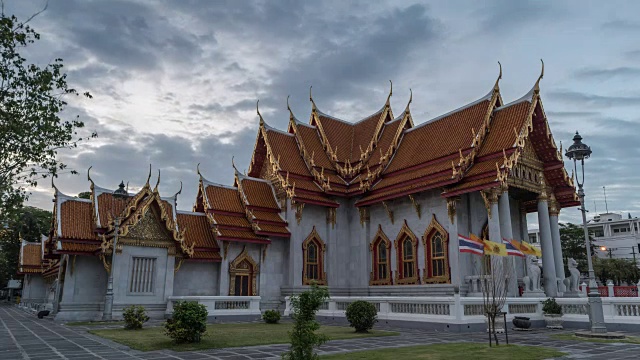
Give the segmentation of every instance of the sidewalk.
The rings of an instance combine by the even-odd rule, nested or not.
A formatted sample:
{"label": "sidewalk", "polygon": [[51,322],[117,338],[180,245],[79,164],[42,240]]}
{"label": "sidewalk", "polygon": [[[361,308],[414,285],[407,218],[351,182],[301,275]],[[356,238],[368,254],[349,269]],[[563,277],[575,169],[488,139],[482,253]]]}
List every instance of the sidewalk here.
{"label": "sidewalk", "polygon": [[[281,353],[287,350],[288,344],[258,346],[241,348],[214,349],[189,352],[176,352],[168,350],[145,352],[132,350],[127,347],[90,334],[85,330],[89,327],[67,327],[46,319],[40,319],[13,306],[0,306],[0,359],[30,359],[34,360],[57,359],[115,359],[119,360],[134,359],[239,359],[279,359]],[[487,342],[487,333],[459,334],[396,328],[380,326],[378,328],[400,332],[399,336],[369,338],[330,341],[319,349],[319,353],[324,354],[406,346],[458,342]],[[622,359],[636,359],[640,357],[640,345],[619,343],[597,343],[573,341],[565,341],[550,339],[547,335],[559,333],[540,329],[529,332],[513,332],[508,335],[511,344],[527,345],[551,347],[570,354],[564,358],[613,360]]]}

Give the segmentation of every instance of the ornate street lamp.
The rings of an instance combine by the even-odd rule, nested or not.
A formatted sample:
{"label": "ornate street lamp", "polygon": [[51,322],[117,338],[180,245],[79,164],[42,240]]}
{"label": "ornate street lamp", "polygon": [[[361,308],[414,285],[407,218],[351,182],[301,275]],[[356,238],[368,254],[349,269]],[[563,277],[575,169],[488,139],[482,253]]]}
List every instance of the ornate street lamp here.
{"label": "ornate street lamp", "polygon": [[[116,217],[114,221],[113,241],[112,248],[111,262],[104,304],[102,319],[106,321],[112,320],[113,306],[114,295],[113,292],[113,274],[115,267],[116,250],[117,244],[120,221],[120,217]],[[122,180],[118,189],[113,192],[114,197],[119,198],[125,198],[128,196],[128,192],[126,191],[124,182]]]}
{"label": "ornate street lamp", "polygon": [[[580,199],[583,224],[587,257],[589,276],[589,291],[588,295],[590,327],[592,333],[606,333],[607,331],[605,324],[602,303],[595,277],[593,268],[590,241],[587,227],[585,203],[585,194],[583,189],[584,179],[584,160],[589,158],[592,152],[589,146],[581,142],[582,138],[577,131],[573,139],[574,143],[567,149],[565,155],[574,162],[574,171],[576,175],[576,182],[578,186],[578,195]],[[579,176],[577,170],[577,163],[580,162],[581,168],[582,181],[579,180]]]}

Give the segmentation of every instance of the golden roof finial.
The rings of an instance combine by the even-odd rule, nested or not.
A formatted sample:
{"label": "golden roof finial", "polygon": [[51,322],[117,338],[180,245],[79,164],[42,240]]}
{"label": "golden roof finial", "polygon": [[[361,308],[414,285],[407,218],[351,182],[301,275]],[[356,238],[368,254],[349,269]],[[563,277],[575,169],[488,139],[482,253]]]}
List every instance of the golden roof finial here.
{"label": "golden roof finial", "polygon": [[499,82],[502,78],[502,67],[500,61],[498,61],[499,67],[499,75],[495,83],[494,87],[494,91],[498,91],[499,89]]}
{"label": "golden roof finial", "polygon": [[312,86],[310,86],[309,94],[311,103],[312,103],[312,111],[314,111],[314,113],[317,109],[316,105],[312,97]]}
{"label": "golden roof finial", "polygon": [[239,173],[239,172],[235,165],[234,160],[234,156],[232,156],[232,166],[236,174]]}
{"label": "golden roof finial", "polygon": [[540,59],[542,64],[541,71],[540,75],[536,82],[534,86],[534,91],[535,93],[539,93],[540,89],[539,84],[541,79],[543,79],[544,73],[544,63],[542,59]]}
{"label": "golden roof finial", "polygon": [[384,105],[389,106],[390,104],[390,98],[392,95],[392,88],[393,90],[392,82],[393,81],[389,80],[390,84],[390,89],[386,102],[386,104]]}
{"label": "golden roof finial", "polygon": [[149,168],[149,172],[147,180],[146,179],[145,187],[150,187],[150,183],[149,183],[151,176],[151,170],[152,168],[150,163]]}
{"label": "golden roof finial", "polygon": [[289,103],[289,99],[290,95],[288,95],[287,98],[287,108],[290,114],[290,120],[294,120],[295,118],[295,117],[290,107]]}
{"label": "golden roof finial", "polygon": [[410,109],[410,105],[412,102],[412,90],[410,87],[410,98],[406,106],[405,113],[409,113],[410,112],[409,107]]}
{"label": "golden roof finial", "polygon": [[181,194],[183,188],[183,184],[181,180],[180,182],[180,188],[178,192],[174,194],[173,198],[177,201],[177,197],[180,193]]}
{"label": "golden roof finial", "polygon": [[160,182],[160,169],[158,169],[158,175],[157,182],[155,186],[153,191],[156,192],[158,191],[158,187]]}
{"label": "golden roof finial", "polygon": [[128,191],[129,181],[127,181],[126,186],[125,192],[128,194]]}
{"label": "golden roof finial", "polygon": [[[94,183],[90,176],[90,171],[92,168],[92,166],[90,166],[87,171],[87,175],[88,181],[90,181],[93,186]],[[53,182],[53,177],[52,180]]]}
{"label": "golden roof finial", "polygon": [[256,107],[257,114],[259,117],[259,123],[260,127],[264,126],[264,121],[262,116],[259,110],[259,100],[257,100]]}
{"label": "golden roof finial", "polygon": [[197,166],[197,176],[198,174],[201,178],[202,176],[202,175],[199,169],[200,163],[198,163]]}
{"label": "golden roof finial", "polygon": [[59,191],[57,188],[54,183],[54,177],[52,174],[51,179],[51,185],[53,189],[54,189],[56,193]]}

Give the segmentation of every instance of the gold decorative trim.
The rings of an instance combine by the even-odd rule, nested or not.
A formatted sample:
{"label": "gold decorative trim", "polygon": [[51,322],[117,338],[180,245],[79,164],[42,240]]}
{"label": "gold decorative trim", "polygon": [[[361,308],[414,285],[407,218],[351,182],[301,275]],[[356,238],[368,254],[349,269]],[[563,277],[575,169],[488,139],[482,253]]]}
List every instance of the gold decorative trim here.
{"label": "gold decorative trim", "polygon": [[182,258],[179,258],[177,263],[175,264],[174,269],[174,274],[176,274],[178,272],[182,265],[185,259],[186,258],[180,257]]}
{"label": "gold decorative trim", "polygon": [[[441,284],[450,283],[449,251],[448,247],[449,245],[449,236],[448,232],[437,220],[435,214],[432,214],[431,222],[423,234],[422,241],[424,247],[425,263],[425,267],[423,271],[423,283],[427,284],[430,283],[436,283]],[[431,260],[429,256],[429,249],[431,245],[429,242],[433,232],[440,233],[443,239],[444,263],[444,275],[440,276],[429,277],[429,265]]]}
{"label": "gold decorative trim", "polygon": [[[403,225],[398,234],[394,242],[394,246],[396,250],[397,264],[397,269],[395,275],[395,284],[399,285],[406,284],[419,284],[420,280],[418,261],[418,240],[415,234],[411,230],[405,220]],[[401,241],[405,239],[405,237],[409,237],[413,245],[414,263],[414,276],[401,278],[400,275],[402,273],[403,263],[402,256],[403,258],[403,251]]]}
{"label": "gold decorative trim", "polygon": [[[327,278],[325,270],[325,262],[326,244],[322,240],[319,235],[314,225],[311,232],[307,237],[302,244],[303,260],[303,285],[309,285],[315,283],[319,285],[327,285]],[[307,251],[308,245],[312,242],[314,242],[321,247],[320,248],[318,254],[318,274],[321,279],[309,279],[307,269]]]}
{"label": "gold decorative trim", "polygon": [[335,228],[336,220],[337,209],[332,207],[328,207],[327,210],[327,223],[332,225],[332,228]]}
{"label": "gold decorative trim", "polygon": [[421,218],[421,206],[415,199],[413,195],[408,195],[409,198],[414,208],[419,219]]}
{"label": "gold decorative trim", "polygon": [[225,261],[227,258],[230,242],[228,241],[223,241],[223,257]]}
{"label": "gold decorative trim", "polygon": [[385,209],[387,213],[388,217],[392,224],[394,224],[394,215],[393,211],[390,210],[386,202],[384,201],[382,201],[382,204]]}
{"label": "gold decorative trim", "polygon": [[[256,279],[259,272],[259,265],[253,259],[249,254],[245,245],[240,253],[233,261],[229,263],[229,274],[230,278],[229,285],[229,296],[235,296],[235,279],[234,279],[236,275],[249,275],[251,283],[251,287],[250,291],[252,296],[257,296],[258,294],[256,285],[257,285]],[[249,269],[240,266],[244,261],[248,262],[250,267]]]}
{"label": "gold decorative trim", "polygon": [[453,196],[455,197],[451,197],[447,198],[447,211],[449,219],[451,223],[454,223],[456,212],[457,203],[460,199],[460,197],[458,196]]}
{"label": "gold decorative trim", "polygon": [[109,273],[110,275],[111,268],[111,264],[106,261],[106,257],[105,254],[99,254],[99,259],[102,261],[103,265],[104,268],[108,275]]}
{"label": "gold decorative trim", "polygon": [[369,211],[367,207],[360,207],[359,210],[360,221],[361,227],[364,227],[364,224],[370,220]]}
{"label": "gold decorative trim", "polygon": [[[392,285],[391,256],[391,242],[382,229],[381,225],[379,223],[378,232],[374,235],[373,240],[369,245],[370,252],[372,260],[372,268],[370,274],[369,286],[382,285]],[[387,253],[387,277],[382,279],[376,279],[377,264],[377,260],[375,250],[379,242],[384,242]]]}
{"label": "gold decorative trim", "polygon": [[266,258],[267,250],[269,246],[269,244],[265,244],[263,245],[262,256],[262,261],[264,262]]}
{"label": "gold decorative trim", "polygon": [[549,198],[548,209],[550,217],[551,216],[559,216],[560,211],[560,207],[558,202],[554,194],[552,192]]}
{"label": "gold decorative trim", "polygon": [[297,224],[299,225],[302,219],[304,205],[306,204],[299,202],[298,202],[294,204],[295,208],[295,216]]}

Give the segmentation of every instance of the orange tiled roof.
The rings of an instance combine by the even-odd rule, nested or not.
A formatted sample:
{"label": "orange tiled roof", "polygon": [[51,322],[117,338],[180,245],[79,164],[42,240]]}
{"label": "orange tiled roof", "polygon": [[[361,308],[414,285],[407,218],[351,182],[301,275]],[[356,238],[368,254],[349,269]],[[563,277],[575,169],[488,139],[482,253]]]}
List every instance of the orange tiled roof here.
{"label": "orange tiled roof", "polygon": [[212,184],[208,184],[205,189],[208,200],[212,210],[217,211],[241,213],[244,214],[244,209],[242,205],[239,193],[235,188],[214,185]]}
{"label": "orange tiled roof", "polygon": [[244,227],[249,228],[250,224],[246,217],[242,214],[241,216],[236,216],[214,213],[212,216],[216,225],[236,227]]}
{"label": "orange tiled roof", "polygon": [[191,257],[192,259],[205,260],[205,259],[211,261],[211,260],[216,261],[221,261],[222,259],[220,255],[219,251],[211,251],[195,250],[193,256]]}
{"label": "orange tiled roof", "polygon": [[205,215],[194,213],[189,213],[177,212],[177,219],[180,231],[185,231],[184,235],[184,239],[189,245],[194,244],[196,248],[203,248],[218,249],[217,241],[216,243],[213,232]]}
{"label": "orange tiled roof", "polygon": [[386,154],[392,143],[394,139],[399,126],[402,122],[402,119],[397,119],[393,121],[385,124],[380,137],[377,148],[372,153],[368,161],[369,166],[373,166],[379,163],[380,159],[380,151],[382,151],[383,155]]}
{"label": "orange tiled roof", "polygon": [[278,213],[262,211],[257,210],[253,210],[252,213],[257,221],[266,221],[278,223],[286,223]]}
{"label": "orange tiled roof", "polygon": [[360,148],[364,151],[369,145],[375,134],[376,129],[384,108],[366,118],[354,124],[334,118],[328,115],[318,112],[317,118],[321,125],[330,147],[335,152],[337,148],[337,161],[342,162],[348,160],[352,163],[359,161],[361,153]]}
{"label": "orange tiled roof", "polygon": [[25,266],[36,266],[40,267],[42,262],[41,251],[41,244],[37,243],[32,243],[24,242],[22,247],[21,254],[22,256],[20,265]]}
{"label": "orange tiled roof", "polygon": [[406,131],[396,152],[389,166],[384,173],[388,173],[403,169],[437,159],[457,152],[461,149],[466,149],[471,146],[473,139],[472,128],[477,132],[484,120],[490,104],[490,100],[482,100],[474,104]]}
{"label": "orange tiled roof", "polygon": [[281,225],[274,225],[270,224],[258,223],[258,228],[259,226],[260,231],[267,233],[281,234],[286,237],[290,237],[290,233],[285,226]]}
{"label": "orange tiled roof", "polygon": [[281,210],[276,201],[271,185],[264,180],[260,179],[259,180],[241,176],[241,182],[242,190],[248,202],[247,205],[252,206],[277,210]]}
{"label": "orange tiled roof", "polygon": [[499,108],[495,111],[491,122],[490,131],[483,143],[477,156],[480,157],[514,147],[516,136],[514,129],[519,133],[525,122],[531,103],[527,101],[524,101],[504,108]]}
{"label": "orange tiled roof", "polygon": [[[266,132],[267,136],[267,140],[276,157],[280,155],[279,161],[282,171],[305,176],[311,176],[308,168],[303,159],[300,155],[300,151],[294,135],[275,130],[268,128]],[[268,166],[268,164],[264,164],[263,166]]]}
{"label": "orange tiled roof", "polygon": [[60,238],[88,240],[95,240],[96,236],[94,232],[92,213],[92,202],[68,199],[60,204],[59,222],[61,227],[58,229]]}
{"label": "orange tiled roof", "polygon": [[297,125],[297,129],[306,149],[310,156],[313,155],[313,159],[316,166],[334,170],[336,169],[333,163],[328,157],[323,147],[317,128],[314,126],[298,123]]}
{"label": "orange tiled roof", "polygon": [[267,238],[261,237],[255,234],[251,229],[241,230],[232,229],[218,228],[218,236],[224,240],[233,240],[253,242],[262,243],[271,243]]}
{"label": "orange tiled roof", "polygon": [[114,196],[109,192],[101,192],[97,197],[97,205],[100,224],[102,227],[106,227],[108,222],[109,218],[114,219],[121,214],[126,206],[132,198],[131,196],[125,198]]}
{"label": "orange tiled roof", "polygon": [[98,250],[100,247],[99,243],[92,244],[90,243],[78,243],[67,241],[61,240],[59,243],[62,248],[57,251],[64,252],[68,252],[79,253],[77,252],[86,253],[92,253]]}

